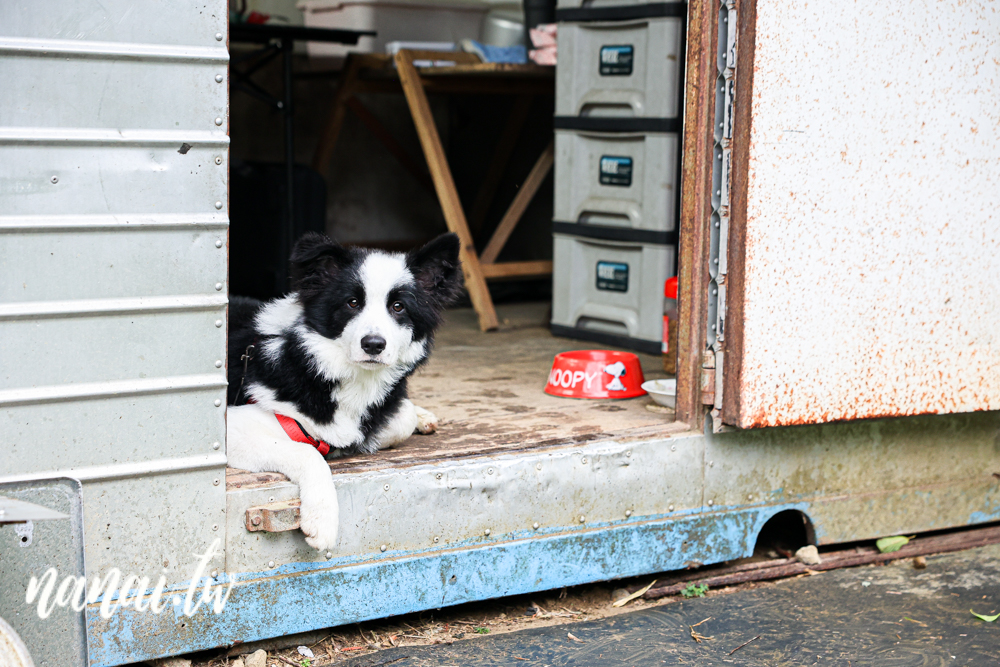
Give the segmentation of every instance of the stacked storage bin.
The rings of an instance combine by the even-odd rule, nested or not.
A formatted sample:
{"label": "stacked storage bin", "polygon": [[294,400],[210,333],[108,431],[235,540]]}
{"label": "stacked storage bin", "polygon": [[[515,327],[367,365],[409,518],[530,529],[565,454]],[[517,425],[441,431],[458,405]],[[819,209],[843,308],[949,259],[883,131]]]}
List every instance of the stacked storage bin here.
{"label": "stacked storage bin", "polygon": [[558,63],[556,72],[554,253],[552,333],[658,354],[661,350],[663,331],[663,293],[665,280],[675,274],[679,185],[681,102],[686,4],[608,1],[558,0]]}

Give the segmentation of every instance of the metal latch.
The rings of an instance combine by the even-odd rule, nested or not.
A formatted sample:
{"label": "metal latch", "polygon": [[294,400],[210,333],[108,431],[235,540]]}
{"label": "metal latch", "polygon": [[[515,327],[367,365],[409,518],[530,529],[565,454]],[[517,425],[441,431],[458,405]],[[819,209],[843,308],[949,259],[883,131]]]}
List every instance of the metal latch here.
{"label": "metal latch", "polygon": [[246,509],[245,521],[247,530],[251,532],[265,531],[270,532],[279,532],[295,530],[300,528],[300,500],[296,498],[288,500],[274,502]]}

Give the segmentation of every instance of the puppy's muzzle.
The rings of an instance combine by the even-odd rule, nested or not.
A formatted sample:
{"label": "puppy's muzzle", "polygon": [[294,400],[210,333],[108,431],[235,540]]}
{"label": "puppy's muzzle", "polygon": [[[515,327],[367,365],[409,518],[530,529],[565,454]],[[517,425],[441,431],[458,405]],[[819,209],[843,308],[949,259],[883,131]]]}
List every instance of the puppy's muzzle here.
{"label": "puppy's muzzle", "polygon": [[375,356],[381,353],[386,347],[386,341],[382,336],[370,334],[363,337],[360,342],[361,347],[364,352],[372,356]]}

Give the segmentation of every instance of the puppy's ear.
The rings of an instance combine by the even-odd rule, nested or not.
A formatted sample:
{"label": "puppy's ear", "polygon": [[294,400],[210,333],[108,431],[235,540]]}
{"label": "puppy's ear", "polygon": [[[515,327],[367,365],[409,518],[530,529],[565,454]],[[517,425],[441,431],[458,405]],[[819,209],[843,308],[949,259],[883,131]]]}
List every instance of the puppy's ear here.
{"label": "puppy's ear", "polygon": [[462,284],[462,277],[459,258],[460,240],[455,233],[445,233],[434,239],[421,248],[410,252],[407,257],[407,265],[416,280],[438,307],[442,308],[452,303],[461,294]]}
{"label": "puppy's ear", "polygon": [[314,292],[325,286],[335,273],[349,265],[352,259],[351,253],[325,235],[314,232],[310,232],[300,237],[293,250],[290,259],[290,275],[292,288],[307,298]]}

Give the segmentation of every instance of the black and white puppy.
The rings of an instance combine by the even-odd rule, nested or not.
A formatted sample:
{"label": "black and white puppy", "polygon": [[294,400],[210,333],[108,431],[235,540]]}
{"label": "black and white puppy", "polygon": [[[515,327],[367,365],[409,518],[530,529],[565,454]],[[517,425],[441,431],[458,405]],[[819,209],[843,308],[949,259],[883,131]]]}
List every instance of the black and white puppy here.
{"label": "black and white puppy", "polygon": [[255,472],[280,472],[299,485],[301,528],[309,545],[322,551],[335,548],[339,517],[336,488],[320,447],[292,440],[278,419],[295,420],[306,434],[331,446],[327,458],[353,453],[371,453],[406,440],[414,431],[433,432],[437,418],[412,404],[407,397],[407,378],[428,356],[444,308],[458,296],[462,284],[459,260],[459,238],[447,233],[406,255],[341,247],[323,235],[309,233],[298,242],[291,257],[293,293],[268,303],[236,298],[231,301],[228,378],[227,450],[229,465]]}

